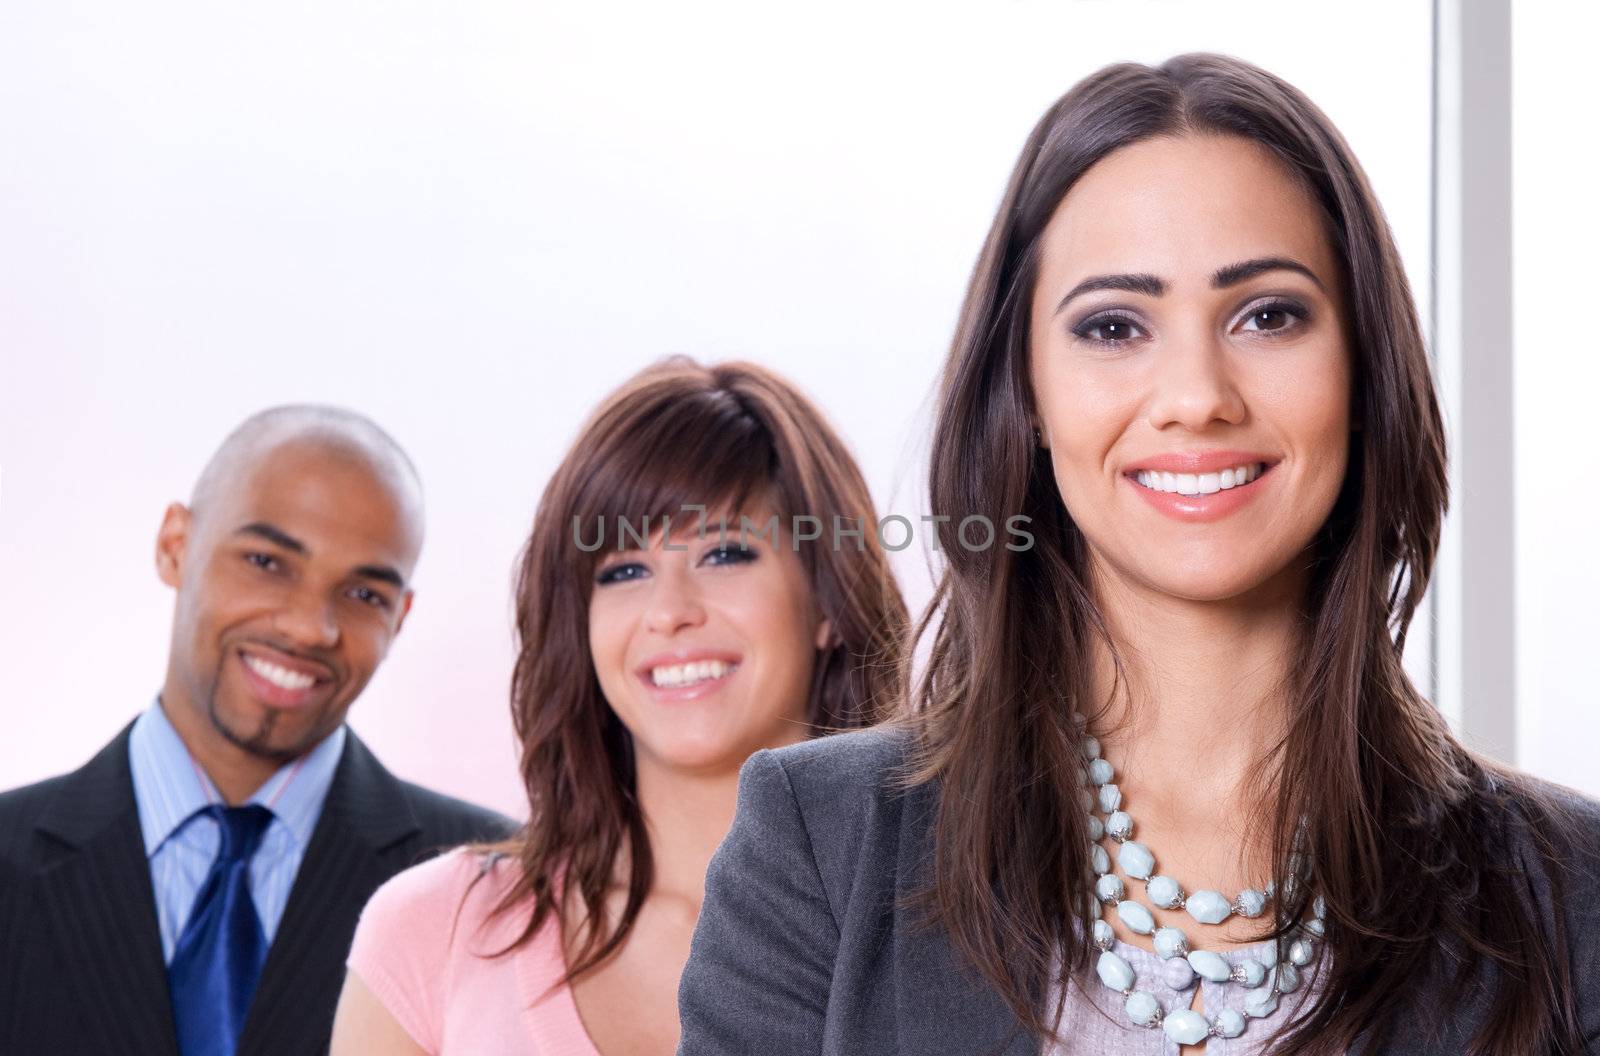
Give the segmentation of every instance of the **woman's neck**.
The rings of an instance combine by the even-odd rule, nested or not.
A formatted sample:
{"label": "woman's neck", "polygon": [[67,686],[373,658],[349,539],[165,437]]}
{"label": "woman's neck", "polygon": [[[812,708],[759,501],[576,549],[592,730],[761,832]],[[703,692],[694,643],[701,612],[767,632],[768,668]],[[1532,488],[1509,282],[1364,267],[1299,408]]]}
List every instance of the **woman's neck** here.
{"label": "woman's neck", "polygon": [[682,901],[697,913],[703,896],[705,872],[714,853],[732,825],[737,792],[738,770],[694,773],[669,768],[641,756],[636,771],[636,788],[650,841],[654,877],[650,896]]}
{"label": "woman's neck", "polygon": [[1279,577],[1246,597],[1219,602],[1198,602],[1162,593],[1109,573],[1096,576],[1096,593],[1123,668],[1119,681],[1110,649],[1102,642],[1095,645],[1092,702],[1111,702],[1104,716],[1091,724],[1130,804],[1140,804],[1140,813],[1158,812],[1203,825],[1209,817],[1241,826],[1241,801],[1265,756],[1284,734],[1287,715],[1287,687],[1296,649],[1303,578]]}

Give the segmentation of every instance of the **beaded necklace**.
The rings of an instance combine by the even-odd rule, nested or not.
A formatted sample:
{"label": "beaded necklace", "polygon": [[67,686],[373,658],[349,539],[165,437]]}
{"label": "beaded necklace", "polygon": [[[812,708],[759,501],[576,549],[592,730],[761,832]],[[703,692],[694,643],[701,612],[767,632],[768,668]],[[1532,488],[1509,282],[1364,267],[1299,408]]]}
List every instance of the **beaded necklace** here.
{"label": "beaded necklace", "polygon": [[[1125,997],[1125,1012],[1134,1025],[1161,1029],[1178,1044],[1195,1044],[1210,1036],[1232,1039],[1244,1033],[1248,1018],[1265,1018],[1276,1009],[1279,996],[1300,986],[1299,970],[1314,961],[1317,941],[1324,933],[1324,901],[1319,895],[1313,902],[1313,917],[1291,931],[1285,952],[1283,940],[1263,949],[1257,959],[1234,966],[1216,952],[1191,947],[1185,931],[1171,926],[1157,927],[1149,908],[1127,896],[1122,878],[1112,873],[1110,857],[1098,841],[1107,834],[1118,843],[1117,862],[1127,876],[1144,882],[1147,898],[1162,909],[1184,909],[1197,924],[1218,925],[1234,914],[1248,918],[1260,916],[1274,896],[1273,884],[1243,890],[1231,900],[1215,890],[1200,890],[1186,895],[1175,879],[1155,873],[1156,859],[1148,847],[1132,838],[1135,822],[1121,806],[1121,796],[1110,762],[1101,757],[1099,741],[1086,733],[1083,716],[1074,716],[1083,736],[1086,761],[1084,804],[1089,816],[1093,868],[1096,874],[1095,898],[1091,900],[1092,945],[1100,951],[1095,970],[1102,983]],[[1151,936],[1158,955],[1166,961],[1162,978],[1173,990],[1184,991],[1199,978],[1247,987],[1243,1014],[1227,1008],[1209,1017],[1186,1007],[1165,1013],[1152,993],[1138,989],[1134,969],[1114,949],[1114,934],[1109,922],[1101,918],[1101,905],[1113,908],[1121,922],[1136,933]],[[1106,817],[1104,821],[1093,812],[1096,805]]]}

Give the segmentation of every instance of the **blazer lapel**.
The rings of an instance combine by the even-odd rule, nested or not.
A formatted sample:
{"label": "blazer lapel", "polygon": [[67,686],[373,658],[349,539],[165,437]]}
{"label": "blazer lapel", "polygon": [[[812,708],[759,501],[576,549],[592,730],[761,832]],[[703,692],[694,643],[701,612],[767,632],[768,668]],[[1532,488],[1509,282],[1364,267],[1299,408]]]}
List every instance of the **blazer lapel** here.
{"label": "blazer lapel", "polygon": [[[995,990],[954,951],[943,928],[918,926],[912,909],[896,909],[894,920],[894,957],[898,1034],[902,1056],[932,1056],[938,1054],[969,1056],[1038,1056],[1039,1048]],[[926,865],[931,859],[931,815],[935,800],[931,786],[922,786],[903,799],[896,898],[900,906],[926,878]]]}
{"label": "blazer lapel", "polygon": [[73,1002],[86,1034],[103,1039],[105,1050],[176,1055],[177,1048],[149,868],[143,845],[128,758],[129,727],[65,783],[36,826],[39,832],[65,849],[35,875],[36,902],[46,934],[52,937],[73,977],[60,981],[83,999]]}
{"label": "blazer lapel", "polygon": [[280,1056],[284,1053],[325,1052],[356,921],[368,897],[383,881],[410,864],[407,840],[421,828],[398,783],[351,731],[268,955],[238,1047],[238,1056]]}

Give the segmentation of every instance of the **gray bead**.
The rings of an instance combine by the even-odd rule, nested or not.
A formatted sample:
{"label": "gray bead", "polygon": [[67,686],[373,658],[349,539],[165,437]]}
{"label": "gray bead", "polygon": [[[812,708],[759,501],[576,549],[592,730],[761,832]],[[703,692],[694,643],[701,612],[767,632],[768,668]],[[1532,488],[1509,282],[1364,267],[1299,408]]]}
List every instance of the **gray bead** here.
{"label": "gray bead", "polygon": [[1291,963],[1298,967],[1304,967],[1310,964],[1314,958],[1314,945],[1306,939],[1298,939],[1291,944],[1288,951],[1288,957]]}
{"label": "gray bead", "polygon": [[1218,892],[1210,890],[1202,890],[1190,894],[1185,901],[1185,909],[1196,921],[1207,924],[1218,924],[1227,918],[1231,911],[1231,907],[1224,896]]}
{"label": "gray bead", "polygon": [[1191,1045],[1200,1042],[1207,1036],[1209,1025],[1201,1014],[1189,1009],[1178,1009],[1167,1014],[1163,1021],[1162,1026],[1168,1037],[1182,1045]]}
{"label": "gray bead", "polygon": [[1109,857],[1102,846],[1096,844],[1092,847],[1091,855],[1092,868],[1097,875],[1109,873],[1111,868]]}
{"label": "gray bead", "polygon": [[1088,788],[1083,788],[1080,793],[1083,809],[1087,812],[1094,811],[1097,801],[1094,791]]}
{"label": "gray bead", "polygon": [[1115,942],[1113,930],[1108,922],[1104,920],[1095,920],[1092,925],[1092,933],[1095,946],[1103,951],[1110,950]]}
{"label": "gray bead", "polygon": [[1253,918],[1260,915],[1264,910],[1268,897],[1262,892],[1255,889],[1245,889],[1239,893],[1235,903],[1235,909],[1242,917]]}
{"label": "gray bead", "polygon": [[1222,956],[1212,951],[1197,950],[1188,954],[1187,961],[1199,975],[1213,982],[1226,982],[1231,978],[1232,967]]}
{"label": "gray bead", "polygon": [[1136,991],[1129,995],[1125,1003],[1125,1011],[1131,1021],[1137,1025],[1144,1026],[1148,1025],[1155,1020],[1160,1012],[1160,1007],[1153,995],[1143,991]]}
{"label": "gray bead", "polygon": [[1278,994],[1269,987],[1264,986],[1246,992],[1243,1011],[1246,1016],[1253,1018],[1264,1018],[1271,1015],[1278,1005]]}
{"label": "gray bead", "polygon": [[1315,918],[1321,919],[1325,918],[1326,907],[1324,897],[1319,895],[1313,900],[1313,914]]}
{"label": "gray bead", "polygon": [[1107,950],[1101,953],[1096,966],[1097,974],[1102,982],[1110,988],[1119,992],[1125,992],[1131,987],[1134,980],[1134,972],[1124,959],[1112,951]]}
{"label": "gray bead", "polygon": [[1104,836],[1104,828],[1103,823],[1097,815],[1091,813],[1088,816],[1088,824],[1089,834],[1091,842],[1097,842]]}
{"label": "gray bead", "polygon": [[1163,980],[1172,990],[1181,991],[1194,984],[1196,977],[1195,971],[1185,957],[1172,957],[1163,962]]}
{"label": "gray bead", "polygon": [[1153,855],[1142,843],[1130,840],[1121,844],[1118,850],[1117,861],[1128,876],[1139,879],[1148,879],[1154,869],[1155,861]]}
{"label": "gray bead", "polygon": [[1130,900],[1124,900],[1116,903],[1116,910],[1119,917],[1127,927],[1139,934],[1150,934],[1154,931],[1156,926],[1152,915],[1148,909],[1138,902]]}
{"label": "gray bead", "polygon": [[1102,811],[1109,814],[1120,808],[1121,800],[1120,788],[1115,784],[1101,784],[1098,791],[1098,800]]}
{"label": "gray bead", "polygon": [[1107,784],[1113,780],[1114,774],[1111,764],[1103,758],[1095,758],[1088,765],[1088,778],[1091,783],[1098,786]]}
{"label": "gray bead", "polygon": [[1167,926],[1157,929],[1153,936],[1153,940],[1157,953],[1164,958],[1183,957],[1188,953],[1189,949],[1186,936],[1179,928]]}
{"label": "gray bead", "polygon": [[1256,958],[1266,969],[1273,969],[1278,963],[1278,953],[1277,944],[1274,942],[1265,944],[1256,950]]}
{"label": "gray bead", "polygon": [[1100,742],[1094,736],[1090,735],[1084,738],[1082,744],[1083,753],[1087,759],[1093,760],[1100,757],[1101,749]]}
{"label": "gray bead", "polygon": [[1232,980],[1248,988],[1253,988],[1260,985],[1266,979],[1267,969],[1256,960],[1247,959],[1233,967]]}
{"label": "gray bead", "polygon": [[1120,842],[1132,836],[1133,825],[1131,817],[1127,812],[1119,810],[1110,815],[1105,824],[1106,832]]}
{"label": "gray bead", "polygon": [[1123,899],[1125,892],[1124,884],[1121,878],[1112,873],[1105,873],[1097,878],[1095,889],[1097,897],[1103,902],[1115,904]]}
{"label": "gray bead", "polygon": [[1311,934],[1319,937],[1323,935],[1325,931],[1325,927],[1323,919],[1315,917],[1303,924],[1303,930]]}
{"label": "gray bead", "polygon": [[1217,1014],[1213,1022],[1214,1027],[1218,1036],[1229,1039],[1237,1037],[1245,1030],[1245,1021],[1243,1016],[1238,1012],[1232,1009],[1224,1009]]}
{"label": "gray bead", "polygon": [[1298,970],[1291,963],[1280,963],[1277,968],[1276,988],[1283,993],[1290,993],[1297,989],[1300,983]]}
{"label": "gray bead", "polygon": [[1152,902],[1163,908],[1175,908],[1183,902],[1182,890],[1174,879],[1163,875],[1158,875],[1151,878],[1147,883],[1146,892]]}

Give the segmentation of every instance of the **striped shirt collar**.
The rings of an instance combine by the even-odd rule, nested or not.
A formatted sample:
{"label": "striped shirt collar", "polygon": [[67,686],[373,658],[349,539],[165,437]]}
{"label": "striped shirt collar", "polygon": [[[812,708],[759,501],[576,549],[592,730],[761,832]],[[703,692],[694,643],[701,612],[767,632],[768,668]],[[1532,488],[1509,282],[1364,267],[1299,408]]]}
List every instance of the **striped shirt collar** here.
{"label": "striped shirt collar", "polygon": [[[165,713],[158,698],[136,721],[130,734],[129,761],[146,853],[150,857],[200,809],[223,800],[212,782],[194,759]],[[280,820],[302,853],[308,845],[343,751],[348,729],[343,724],[307,753],[281,767],[247,801],[265,806]]]}

